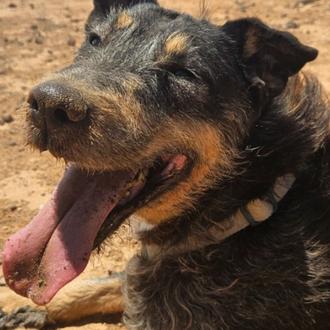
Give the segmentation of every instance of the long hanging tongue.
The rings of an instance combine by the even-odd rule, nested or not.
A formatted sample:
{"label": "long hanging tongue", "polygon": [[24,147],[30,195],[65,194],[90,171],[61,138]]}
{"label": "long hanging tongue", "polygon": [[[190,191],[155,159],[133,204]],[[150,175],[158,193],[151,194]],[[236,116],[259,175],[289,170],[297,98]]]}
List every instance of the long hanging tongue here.
{"label": "long hanging tongue", "polygon": [[17,293],[30,298],[37,304],[42,305],[47,304],[62,287],[81,273],[87,265],[93,246],[94,241],[101,226],[111,211],[121,199],[126,191],[127,184],[133,179],[133,174],[124,171],[105,174],[88,175],[77,168],[70,167],[54,192],[50,200],[27,226],[8,239],[5,245],[3,255],[3,271],[7,284]]}

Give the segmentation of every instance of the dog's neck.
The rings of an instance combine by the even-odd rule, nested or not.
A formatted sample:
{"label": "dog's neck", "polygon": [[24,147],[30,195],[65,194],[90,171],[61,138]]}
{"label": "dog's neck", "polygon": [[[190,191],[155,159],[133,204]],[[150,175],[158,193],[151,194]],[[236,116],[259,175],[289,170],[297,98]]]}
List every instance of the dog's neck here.
{"label": "dog's neck", "polygon": [[200,240],[198,236],[193,232],[188,235],[186,239],[175,245],[165,246],[153,244],[147,244],[143,245],[142,254],[146,257],[150,259],[171,255],[178,255],[201,249],[209,245],[220,243],[222,241],[249,226],[256,226],[267,220],[277,211],[277,206],[290,190],[295,181],[295,176],[290,174],[277,178],[277,179],[273,187],[269,190],[267,194],[261,198],[253,200],[248,203],[236,211],[233,215],[226,219],[209,227],[207,231],[207,239]]}

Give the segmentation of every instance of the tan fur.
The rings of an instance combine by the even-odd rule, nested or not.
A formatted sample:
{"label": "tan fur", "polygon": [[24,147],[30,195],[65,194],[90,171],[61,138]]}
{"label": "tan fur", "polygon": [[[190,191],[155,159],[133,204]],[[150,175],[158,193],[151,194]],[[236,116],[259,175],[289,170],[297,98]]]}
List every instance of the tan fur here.
{"label": "tan fur", "polygon": [[[137,134],[141,131],[142,123],[144,119],[144,112],[141,105],[132,94],[133,90],[130,91],[128,90],[126,95],[123,95],[114,93],[110,95],[106,95],[107,99],[106,102],[114,105],[113,109],[108,105],[104,104],[103,110],[112,116],[121,121],[124,121],[129,133],[133,135],[133,136]],[[130,88],[136,88],[131,85]]]}
{"label": "tan fur", "polygon": [[306,78],[304,73],[300,73],[290,78],[286,89],[284,92],[284,96],[286,99],[288,111],[290,114],[294,115],[296,111],[298,111],[305,100],[307,96],[308,95],[303,95],[306,82]]}
{"label": "tan fur", "polygon": [[180,55],[184,54],[187,50],[189,45],[189,37],[186,35],[182,33],[173,33],[166,41],[164,47],[165,56],[166,55]]}
{"label": "tan fur", "polygon": [[132,16],[131,16],[126,12],[128,11],[123,11],[117,18],[115,25],[115,28],[118,29],[124,29],[129,27],[133,24],[134,20],[133,20]]}
{"label": "tan fur", "polygon": [[249,58],[255,54],[257,52],[258,48],[258,33],[255,29],[251,28],[246,32],[246,42],[244,46],[243,53],[244,58]]}
{"label": "tan fur", "polygon": [[[286,88],[283,94],[283,99],[286,104],[287,112],[292,116],[297,116],[297,112],[303,110],[306,102],[308,102],[308,98],[312,97],[319,100],[320,104],[323,103],[330,107],[330,100],[320,84],[317,85],[317,89],[313,91],[313,95],[306,93],[306,88],[310,82],[310,80],[314,79],[313,74],[303,71],[294,76],[290,77]],[[319,135],[320,139],[322,139],[324,135]],[[327,131],[330,132],[330,123]]]}
{"label": "tan fur", "polygon": [[81,318],[99,314],[111,314],[123,312],[124,308],[123,299],[121,290],[122,284],[122,280],[118,278],[107,278],[99,278],[76,281],[62,289],[59,295],[46,307],[49,319],[58,322],[66,322],[81,319]]}
{"label": "tan fur", "polygon": [[[196,197],[215,183],[216,178],[219,174],[217,169],[220,167],[224,169],[230,168],[231,164],[231,158],[222,142],[222,139],[218,129],[210,124],[204,123],[197,123],[177,122],[171,125],[162,131],[161,135],[154,141],[152,149],[161,150],[164,143],[172,145],[185,145],[197,153],[198,159],[191,173],[187,179],[179,183],[174,189],[164,193],[160,198],[153,202],[151,202],[137,212],[137,214],[151,224],[159,224],[168,219],[177,216],[187,209],[193,208]],[[167,142],[163,136],[167,136]]]}

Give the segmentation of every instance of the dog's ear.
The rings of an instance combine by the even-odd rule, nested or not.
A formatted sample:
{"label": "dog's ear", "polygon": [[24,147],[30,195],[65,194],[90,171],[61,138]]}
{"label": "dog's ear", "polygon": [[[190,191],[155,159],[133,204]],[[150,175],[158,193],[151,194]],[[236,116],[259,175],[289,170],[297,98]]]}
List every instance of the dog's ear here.
{"label": "dog's ear", "polygon": [[121,7],[123,8],[133,6],[136,4],[143,3],[152,3],[157,4],[157,0],[95,0],[93,1],[94,5],[94,14],[98,14],[105,15],[109,12],[111,8],[117,7]]}
{"label": "dog's ear", "polygon": [[267,94],[267,99],[272,98],[280,94],[284,89],[287,83],[289,77],[295,74],[308,62],[313,60],[317,57],[318,53],[316,49],[303,45],[298,39],[288,32],[283,32],[270,28],[257,19],[251,18],[227,22],[221,29],[237,44],[239,60],[241,62],[245,76],[252,85],[264,90]]}

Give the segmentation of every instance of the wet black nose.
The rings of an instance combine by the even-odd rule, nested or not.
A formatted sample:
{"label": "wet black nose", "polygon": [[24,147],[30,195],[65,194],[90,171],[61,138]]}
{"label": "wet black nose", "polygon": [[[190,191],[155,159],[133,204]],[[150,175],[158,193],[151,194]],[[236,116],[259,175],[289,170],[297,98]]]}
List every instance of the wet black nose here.
{"label": "wet black nose", "polygon": [[58,128],[66,124],[79,122],[86,118],[88,108],[82,96],[78,90],[68,84],[55,81],[47,81],[33,88],[31,92],[28,100],[30,107],[31,116],[32,120],[36,126],[42,126],[45,122],[48,129]]}

